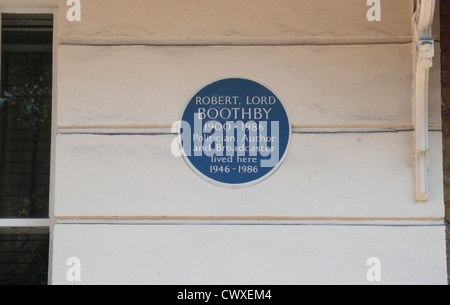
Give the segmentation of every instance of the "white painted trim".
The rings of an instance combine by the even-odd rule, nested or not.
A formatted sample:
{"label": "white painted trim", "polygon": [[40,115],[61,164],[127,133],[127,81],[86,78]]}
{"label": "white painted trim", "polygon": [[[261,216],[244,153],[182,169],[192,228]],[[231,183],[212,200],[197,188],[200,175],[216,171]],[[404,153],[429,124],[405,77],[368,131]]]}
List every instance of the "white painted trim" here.
{"label": "white painted trim", "polygon": [[51,134],[51,152],[50,175],[49,205],[49,218],[54,221],[55,184],[56,146],[56,137],[58,133],[57,121],[58,113],[57,100],[58,102],[57,93],[58,93],[57,86],[58,77],[57,60],[57,52],[59,43],[58,26],[58,8],[48,10],[53,13],[54,18],[53,31],[53,49],[52,53],[53,57],[52,68],[52,111]]}
{"label": "white painted trim", "polygon": [[3,13],[9,13],[13,14],[15,13],[22,14],[20,13],[27,14],[55,14],[57,13],[57,9],[56,7],[44,6],[36,6],[38,7],[30,6],[0,6],[0,12]]}
{"label": "white painted trim", "polygon": [[50,226],[53,225],[52,221],[49,219],[0,219],[0,234],[48,234],[50,231]]}
{"label": "white painted trim", "polygon": [[52,224],[50,219],[0,219],[0,227],[4,228],[17,227],[48,227]]}
{"label": "white painted trim", "polygon": [[0,4],[0,8],[3,7],[57,7],[58,5],[58,0],[2,0],[2,3]]}
{"label": "white painted trim", "polygon": [[415,71],[413,88],[413,118],[415,133],[415,197],[417,202],[425,202],[429,200],[428,173],[428,151],[429,147],[428,132],[428,99],[429,77],[430,69],[433,64],[432,60],[434,56],[434,41],[432,35],[432,25],[434,16],[435,0],[417,0],[413,26],[414,30],[414,36],[416,48],[415,53]]}
{"label": "white painted trim", "polygon": [[52,84],[52,111],[51,134],[51,147],[50,170],[49,206],[49,213],[50,225],[49,229],[50,233],[49,240],[49,255],[48,278],[48,282],[51,286],[53,282],[53,238],[54,226],[56,222],[54,215],[55,215],[55,195],[56,151],[56,139],[58,132],[57,122],[58,114],[58,106],[57,88],[58,72],[57,65],[59,38],[58,25],[59,21],[58,12],[58,8],[50,9],[53,13],[53,41]]}

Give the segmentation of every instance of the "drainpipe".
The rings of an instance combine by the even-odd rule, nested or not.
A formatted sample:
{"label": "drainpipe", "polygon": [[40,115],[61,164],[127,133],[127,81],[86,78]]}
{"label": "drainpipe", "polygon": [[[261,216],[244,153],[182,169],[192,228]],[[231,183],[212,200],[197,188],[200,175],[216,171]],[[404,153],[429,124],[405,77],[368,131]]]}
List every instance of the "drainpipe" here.
{"label": "drainpipe", "polygon": [[428,171],[428,152],[429,148],[428,131],[428,98],[429,76],[430,69],[433,65],[434,49],[434,41],[432,35],[432,24],[434,16],[435,0],[417,0],[413,23],[414,33],[414,42],[415,50],[414,54],[415,64],[413,92],[414,105],[413,110],[414,135],[415,149],[415,199],[419,202],[425,202],[429,200]]}

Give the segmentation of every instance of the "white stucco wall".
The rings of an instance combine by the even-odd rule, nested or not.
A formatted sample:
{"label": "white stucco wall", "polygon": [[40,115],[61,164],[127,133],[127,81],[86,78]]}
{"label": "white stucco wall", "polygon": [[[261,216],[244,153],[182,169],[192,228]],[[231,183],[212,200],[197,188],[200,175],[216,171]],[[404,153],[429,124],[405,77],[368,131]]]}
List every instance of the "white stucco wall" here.
{"label": "white stucco wall", "polygon": [[[156,43],[165,44],[175,41],[184,41],[188,44],[222,42],[247,44],[256,41],[266,40],[299,42],[338,41],[343,39],[354,40],[362,39],[366,41],[377,40],[403,41],[411,36],[411,16],[413,9],[413,0],[383,1],[383,23],[368,23],[366,17],[367,8],[366,1],[354,0],[342,0],[338,2],[331,0],[322,0],[320,2],[306,1],[286,0],[281,3],[276,0],[249,0],[245,1],[233,0],[198,0],[192,1],[172,0],[164,1],[130,0],[125,7],[123,0],[95,0],[82,2],[83,8],[82,22],[75,24],[68,23],[64,13],[60,15],[60,34],[63,42],[72,43],[106,42],[123,43],[131,41],[142,42],[151,41]],[[59,0],[60,7],[64,10],[66,1]]]}
{"label": "white stucco wall", "polygon": [[381,278],[383,284],[442,284],[446,274],[441,253],[445,251],[445,233],[438,227],[388,227],[308,226],[228,226],[207,225],[172,226],[162,225],[143,226],[79,225],[59,225],[55,232],[55,246],[57,254],[54,260],[54,283],[67,284],[67,257],[78,257],[81,262],[81,284],[121,284],[216,285],[247,285],[350,284],[379,284],[367,281],[368,259],[377,256],[381,262]]}
{"label": "white stucco wall", "polygon": [[[52,275],[54,284],[70,284],[66,277],[68,257],[78,257],[82,262],[82,284],[98,283],[205,284],[347,283],[368,284],[366,260],[378,256],[383,262],[383,284],[446,284],[440,107],[439,47],[430,81],[430,202],[418,203],[414,200],[414,157],[412,123],[412,43],[411,24],[413,0],[383,1],[382,23],[367,22],[365,1],[353,0],[287,1],[281,6],[278,1],[143,1],[95,0],[83,1],[81,22],[69,23],[65,17],[67,5],[61,0],[59,4],[57,63],[57,123],[55,181],[55,227]],[[228,76],[248,77],[265,83],[282,99],[290,115],[295,132],[287,159],[280,169],[266,181],[250,188],[231,190],[213,186],[195,175],[181,159],[171,156],[170,145],[175,136],[169,133],[171,124],[180,118],[183,107],[194,92],[211,81]]]}
{"label": "white stucco wall", "polygon": [[194,174],[181,158],[174,158],[170,151],[171,141],[176,137],[171,135],[150,136],[102,135],[58,135],[56,178],[56,216],[271,216],[312,217],[427,217],[438,218],[443,216],[442,197],[442,177],[441,136],[438,132],[430,134],[432,147],[430,167],[431,201],[417,204],[414,200],[413,166],[411,156],[412,132],[379,134],[295,134],[285,163],[272,177],[253,187],[231,190],[212,185]]}
{"label": "white stucco wall", "polygon": [[[169,125],[180,119],[182,110],[190,96],[196,91],[213,80],[229,76],[248,77],[265,83],[280,96],[288,110],[293,124],[301,125],[385,124],[400,125],[411,124],[412,118],[411,103],[412,61],[410,44],[341,46],[318,46],[208,47],[94,46],[61,46],[58,51],[59,66],[58,90],[60,99],[58,122],[59,126],[112,125]],[[431,122],[439,124],[440,120],[440,99],[434,99],[430,114]]]}

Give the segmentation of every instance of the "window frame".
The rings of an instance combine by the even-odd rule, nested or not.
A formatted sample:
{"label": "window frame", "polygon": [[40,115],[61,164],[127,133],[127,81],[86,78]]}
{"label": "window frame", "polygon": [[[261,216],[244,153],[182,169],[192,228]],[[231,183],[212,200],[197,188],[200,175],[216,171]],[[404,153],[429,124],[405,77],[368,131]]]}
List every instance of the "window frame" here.
{"label": "window frame", "polygon": [[[2,18],[3,14],[53,14],[53,20],[52,71],[52,107],[51,130],[50,167],[49,196],[49,214],[48,218],[29,218],[25,219],[5,218],[0,218],[0,234],[49,234],[49,242],[48,283],[51,283],[51,272],[53,236],[53,228],[56,222],[54,214],[55,164],[57,125],[57,94],[57,72],[56,65],[57,61],[58,31],[58,10],[56,2],[53,6],[41,6],[37,3],[32,6],[24,4],[24,6],[7,6],[9,5],[0,6],[0,46],[2,39]],[[21,0],[14,0],[20,5]],[[1,67],[1,52],[0,50],[0,69]]]}

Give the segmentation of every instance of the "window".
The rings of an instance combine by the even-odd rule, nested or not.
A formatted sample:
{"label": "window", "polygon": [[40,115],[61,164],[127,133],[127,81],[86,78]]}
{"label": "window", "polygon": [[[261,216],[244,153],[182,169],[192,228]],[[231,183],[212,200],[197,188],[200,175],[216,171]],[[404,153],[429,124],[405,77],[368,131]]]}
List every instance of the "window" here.
{"label": "window", "polygon": [[1,63],[0,94],[0,284],[47,284],[49,250],[49,231],[50,173],[52,102],[53,38],[53,14],[17,14],[1,13]]}

